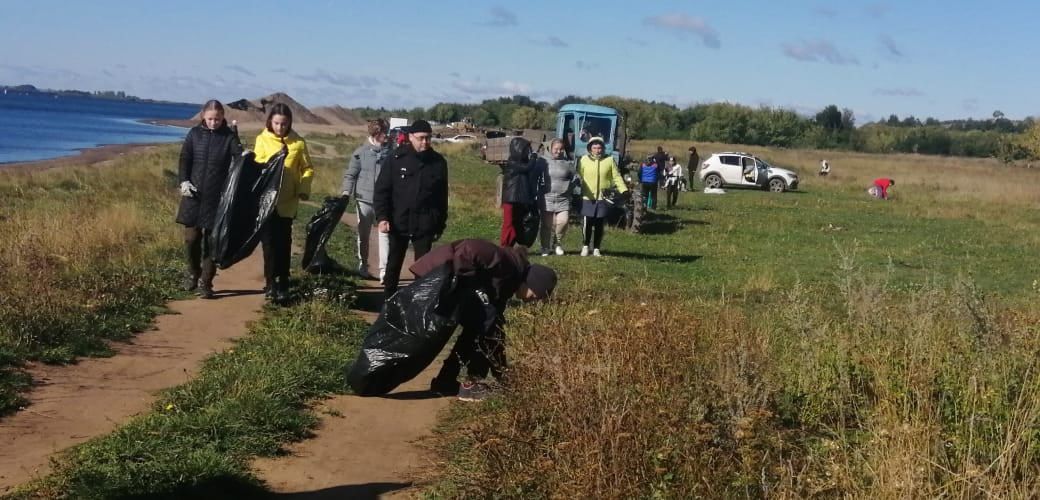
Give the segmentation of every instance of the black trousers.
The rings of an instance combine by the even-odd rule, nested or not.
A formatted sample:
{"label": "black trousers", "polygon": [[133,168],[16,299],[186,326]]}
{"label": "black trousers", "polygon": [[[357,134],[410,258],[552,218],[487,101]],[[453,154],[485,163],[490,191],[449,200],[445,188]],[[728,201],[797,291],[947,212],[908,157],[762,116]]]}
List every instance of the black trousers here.
{"label": "black trousers", "polygon": [[190,275],[201,280],[203,284],[210,285],[216,273],[216,269],[208,242],[209,230],[193,227],[185,227],[184,234],[187,261]]}
{"label": "black trousers", "polygon": [[584,217],[583,234],[583,245],[588,246],[592,243],[592,248],[599,249],[603,239],[604,231],[605,218],[599,217]]}
{"label": "black trousers", "polygon": [[679,187],[678,182],[674,182],[666,187],[667,208],[671,208],[677,205],[677,203],[679,192]]}
{"label": "black trousers", "polygon": [[435,378],[435,382],[445,383],[456,381],[461,372],[461,368],[465,366],[468,380],[477,380],[485,378],[490,374],[500,381],[506,365],[503,308],[485,307],[474,292],[470,292],[460,303],[457,311],[461,332],[452,349],[451,353],[445,360],[439,373]]}
{"label": "black trousers", "polygon": [[389,247],[385,275],[383,280],[384,286],[384,300],[389,298],[397,291],[401,273],[409,242],[413,245],[415,261],[419,259],[431,250],[433,239],[433,235],[414,237],[405,234],[389,233]]}
{"label": "black trousers", "polygon": [[658,188],[658,182],[648,183],[642,183],[642,191],[647,208],[655,209],[657,208]]}
{"label": "black trousers", "polygon": [[273,215],[268,220],[261,234],[261,242],[264,260],[264,272],[269,290],[276,279],[287,284],[290,274],[290,270],[293,218],[287,218]]}

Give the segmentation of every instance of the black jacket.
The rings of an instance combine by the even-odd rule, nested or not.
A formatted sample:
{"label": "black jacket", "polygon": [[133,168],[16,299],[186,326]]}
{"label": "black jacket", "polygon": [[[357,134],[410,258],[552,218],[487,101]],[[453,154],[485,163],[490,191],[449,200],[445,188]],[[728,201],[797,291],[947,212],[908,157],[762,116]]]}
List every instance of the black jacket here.
{"label": "black jacket", "polygon": [[502,202],[521,205],[530,205],[534,203],[534,195],[532,175],[531,148],[530,142],[523,138],[517,137],[510,141],[509,159],[506,165],[502,167],[503,181]]}
{"label": "black jacket", "polygon": [[658,176],[659,179],[663,179],[664,176],[668,169],[667,164],[669,157],[665,152],[659,152],[654,154],[653,158],[654,158],[657,164]]}
{"label": "black jacket", "polygon": [[390,221],[392,233],[417,237],[442,234],[446,226],[448,201],[448,178],[447,163],[443,156],[431,149],[419,154],[409,143],[395,150],[381,170],[376,181],[373,203],[377,221]]}
{"label": "black jacket", "polygon": [[179,162],[179,183],[189,181],[197,188],[195,197],[182,197],[176,218],[177,222],[186,226],[212,230],[216,213],[233,156],[242,152],[242,146],[238,136],[225,124],[217,129],[211,130],[201,125],[194,126],[188,133],[183,144]]}

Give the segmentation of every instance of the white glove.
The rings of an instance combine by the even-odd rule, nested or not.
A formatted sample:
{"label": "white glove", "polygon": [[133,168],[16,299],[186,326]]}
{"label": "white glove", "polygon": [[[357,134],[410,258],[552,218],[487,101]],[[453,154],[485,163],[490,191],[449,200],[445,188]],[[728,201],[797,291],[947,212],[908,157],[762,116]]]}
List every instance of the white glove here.
{"label": "white glove", "polygon": [[180,185],[180,191],[182,196],[191,198],[195,197],[197,192],[197,188],[189,181],[183,181]]}

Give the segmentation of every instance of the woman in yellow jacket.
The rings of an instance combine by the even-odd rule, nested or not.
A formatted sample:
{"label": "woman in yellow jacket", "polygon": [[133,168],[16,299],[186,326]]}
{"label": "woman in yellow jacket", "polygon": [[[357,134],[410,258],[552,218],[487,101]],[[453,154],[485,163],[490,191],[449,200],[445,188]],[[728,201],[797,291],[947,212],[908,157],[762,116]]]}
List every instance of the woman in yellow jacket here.
{"label": "woman in yellow jacket", "polygon": [[286,104],[278,103],[273,106],[267,117],[265,129],[257,137],[254,149],[256,162],[264,163],[283,149],[287,150],[282,181],[279,189],[276,213],[269,218],[261,237],[264,259],[264,271],[267,285],[265,291],[268,298],[280,303],[287,301],[291,251],[292,224],[297,212],[299,201],[309,199],[313,174],[313,166],[305,142],[292,128],[292,111]]}
{"label": "woman in yellow jacket", "polygon": [[580,159],[577,171],[581,178],[582,192],[582,203],[581,214],[584,218],[583,229],[583,245],[580,256],[588,256],[590,242],[592,246],[592,256],[601,256],[600,248],[604,232],[604,225],[610,206],[604,199],[603,192],[613,186],[621,193],[627,192],[627,187],[612,156],[604,155],[604,142],[602,138],[594,137],[588,143],[587,148],[589,153]]}

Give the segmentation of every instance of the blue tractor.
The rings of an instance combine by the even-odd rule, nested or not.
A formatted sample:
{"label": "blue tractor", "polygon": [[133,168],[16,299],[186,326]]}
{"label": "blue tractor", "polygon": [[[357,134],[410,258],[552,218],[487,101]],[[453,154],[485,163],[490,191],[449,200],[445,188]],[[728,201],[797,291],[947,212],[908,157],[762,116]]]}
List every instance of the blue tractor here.
{"label": "blue tractor", "polygon": [[605,153],[613,156],[619,167],[623,167],[627,142],[627,137],[624,131],[624,120],[617,110],[609,107],[587,104],[568,104],[561,107],[557,115],[555,137],[564,141],[568,154],[576,158],[586,153],[587,142],[594,137],[601,137],[605,142]]}

